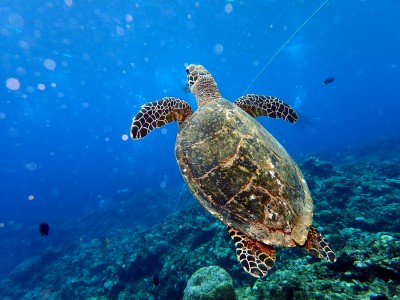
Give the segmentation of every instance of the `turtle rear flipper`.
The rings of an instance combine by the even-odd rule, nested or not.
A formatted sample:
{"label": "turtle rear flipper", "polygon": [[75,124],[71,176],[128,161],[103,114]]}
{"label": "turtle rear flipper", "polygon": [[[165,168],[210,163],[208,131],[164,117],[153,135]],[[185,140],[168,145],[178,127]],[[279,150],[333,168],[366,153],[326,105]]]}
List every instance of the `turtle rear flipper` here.
{"label": "turtle rear flipper", "polygon": [[273,118],[280,118],[291,123],[295,123],[298,119],[297,113],[293,110],[291,106],[287,104],[275,97],[271,96],[258,95],[250,94],[245,94],[233,102],[250,115],[254,117],[261,116],[267,116]]}
{"label": "turtle rear flipper", "polygon": [[232,227],[228,226],[229,233],[235,244],[236,250],[237,258],[244,270],[254,277],[262,277],[267,274],[268,270],[272,268],[275,262],[276,257],[276,253],[273,247],[264,244],[256,240],[251,238],[236,230]]}
{"label": "turtle rear flipper", "polygon": [[142,106],[140,111],[135,116],[132,121],[131,134],[132,139],[140,139],[144,137],[155,128],[158,128],[166,124],[174,121],[178,121],[178,125],[180,125],[192,114],[192,110],[189,104],[185,101],[178,98],[170,97],[165,97],[157,101],[147,103]]}
{"label": "turtle rear flipper", "polygon": [[329,261],[331,262],[335,262],[336,260],[336,254],[331,248],[329,244],[319,232],[312,226],[311,225],[305,244],[301,247],[308,251],[310,254],[316,257],[320,258],[324,258]]}

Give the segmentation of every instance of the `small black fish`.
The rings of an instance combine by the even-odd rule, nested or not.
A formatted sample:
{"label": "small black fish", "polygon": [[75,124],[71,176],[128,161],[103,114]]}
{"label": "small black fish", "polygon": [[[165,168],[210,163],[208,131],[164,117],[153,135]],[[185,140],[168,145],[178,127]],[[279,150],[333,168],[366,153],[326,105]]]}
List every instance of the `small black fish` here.
{"label": "small black fish", "polygon": [[48,236],[49,230],[49,224],[45,223],[41,223],[39,226],[39,229],[41,236]]}
{"label": "small black fish", "polygon": [[155,274],[153,277],[153,282],[154,286],[158,286],[159,284],[159,277]]}
{"label": "small black fish", "polygon": [[322,84],[322,85],[326,85],[336,80],[335,79],[334,77],[329,77],[323,81]]}

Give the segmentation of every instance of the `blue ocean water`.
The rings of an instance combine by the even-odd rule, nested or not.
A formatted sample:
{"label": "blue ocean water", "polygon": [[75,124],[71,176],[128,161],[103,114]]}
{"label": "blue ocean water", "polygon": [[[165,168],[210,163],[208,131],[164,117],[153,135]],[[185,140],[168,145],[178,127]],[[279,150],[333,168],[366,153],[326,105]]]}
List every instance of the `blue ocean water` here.
{"label": "blue ocean water", "polygon": [[[34,229],[43,221],[50,223],[80,216],[105,206],[110,198],[125,191],[134,193],[149,189],[155,192],[181,189],[183,182],[174,157],[174,145],[178,124],[170,124],[153,132],[143,140],[135,141],[128,138],[132,118],[143,103],[169,95],[185,99],[195,108],[193,95],[183,92],[186,83],[185,68],[190,63],[201,63],[213,74],[224,97],[233,101],[241,95],[269,60],[315,10],[322,2],[297,0],[287,1],[115,1],[34,0],[30,1],[3,1],[0,5],[0,129],[2,140],[0,148],[0,235],[2,239],[17,238]],[[293,126],[283,121],[263,118],[259,120],[295,158],[322,151],[339,153],[380,138],[398,136],[400,132],[399,110],[400,106],[400,21],[398,17],[400,3],[395,0],[382,1],[362,0],[352,1],[330,0],[303,28],[277,56],[247,92],[276,96],[293,106],[303,119]],[[326,85],[321,84],[327,77],[334,77],[335,81]]]}

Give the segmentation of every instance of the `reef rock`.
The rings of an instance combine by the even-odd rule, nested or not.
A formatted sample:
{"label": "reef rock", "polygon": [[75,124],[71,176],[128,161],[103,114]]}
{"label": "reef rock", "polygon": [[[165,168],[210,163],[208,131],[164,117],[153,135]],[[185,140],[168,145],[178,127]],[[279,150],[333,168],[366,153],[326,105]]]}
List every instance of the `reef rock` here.
{"label": "reef rock", "polygon": [[236,299],[232,279],[228,273],[222,268],[218,266],[211,266],[198,269],[190,278],[184,291],[184,300],[227,300]]}

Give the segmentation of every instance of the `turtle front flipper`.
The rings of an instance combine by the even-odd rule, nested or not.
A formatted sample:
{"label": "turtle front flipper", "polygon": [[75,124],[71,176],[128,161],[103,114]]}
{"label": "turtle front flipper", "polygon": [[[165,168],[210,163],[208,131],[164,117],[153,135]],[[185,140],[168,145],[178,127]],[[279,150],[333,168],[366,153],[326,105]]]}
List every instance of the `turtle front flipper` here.
{"label": "turtle front flipper", "polygon": [[273,118],[280,118],[291,123],[295,123],[298,119],[297,113],[293,110],[291,106],[287,104],[275,97],[271,96],[258,95],[250,94],[245,94],[233,102],[250,115],[254,117],[261,116],[267,116]]}
{"label": "turtle front flipper", "polygon": [[232,227],[228,226],[229,233],[235,244],[236,250],[237,258],[244,270],[254,277],[264,277],[267,273],[274,265],[276,257],[276,253],[273,247],[264,244],[256,240],[251,238],[236,230]]}
{"label": "turtle front flipper", "polygon": [[324,238],[321,233],[320,233],[312,226],[311,225],[305,244],[301,247],[308,251],[310,254],[316,257],[320,258],[324,258],[329,261],[331,262],[335,262],[336,260],[336,254],[331,248],[329,244]]}
{"label": "turtle front flipper", "polygon": [[180,125],[192,114],[192,110],[189,104],[185,101],[178,98],[170,97],[165,97],[157,101],[147,103],[142,106],[140,111],[135,116],[132,121],[131,134],[132,139],[140,139],[144,137],[155,128],[158,128],[166,124],[174,121],[178,121],[178,125]]}

